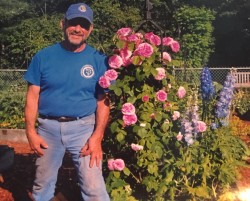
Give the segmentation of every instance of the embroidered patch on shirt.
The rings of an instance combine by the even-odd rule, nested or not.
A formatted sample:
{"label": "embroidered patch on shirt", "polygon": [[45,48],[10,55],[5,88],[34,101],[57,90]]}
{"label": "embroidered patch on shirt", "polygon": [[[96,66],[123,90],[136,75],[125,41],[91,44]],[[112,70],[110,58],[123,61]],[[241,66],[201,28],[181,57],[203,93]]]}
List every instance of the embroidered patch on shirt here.
{"label": "embroidered patch on shirt", "polygon": [[81,76],[87,78],[88,79],[94,76],[94,70],[93,66],[89,65],[84,65],[81,69]]}

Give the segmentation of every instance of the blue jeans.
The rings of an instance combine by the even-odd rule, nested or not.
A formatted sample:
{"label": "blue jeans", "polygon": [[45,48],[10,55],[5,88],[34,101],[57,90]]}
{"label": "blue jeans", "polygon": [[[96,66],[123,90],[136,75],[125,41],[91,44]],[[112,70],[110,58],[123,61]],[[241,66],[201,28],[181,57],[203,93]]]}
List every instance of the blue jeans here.
{"label": "blue jeans", "polygon": [[44,119],[38,118],[39,123],[38,130],[39,135],[45,140],[48,145],[48,149],[44,149],[44,155],[36,159],[36,175],[33,187],[33,196],[36,201],[50,201],[54,196],[58,171],[62,164],[62,162],[66,149],[71,154],[73,162],[77,172],[81,189],[81,194],[84,200],[85,201],[108,201],[110,200],[106,190],[105,184],[101,168],[94,165],[91,169],[89,166],[90,156],[79,157],[81,148],[83,147],[93,132],[95,121],[95,116],[94,114],[75,121],[65,122],[59,122],[55,120]]}

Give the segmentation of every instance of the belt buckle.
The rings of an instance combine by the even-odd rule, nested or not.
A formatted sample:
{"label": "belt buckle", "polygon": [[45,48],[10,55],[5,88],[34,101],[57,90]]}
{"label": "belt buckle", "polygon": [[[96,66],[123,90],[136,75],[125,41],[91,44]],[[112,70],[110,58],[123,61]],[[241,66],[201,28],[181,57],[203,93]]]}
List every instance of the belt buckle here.
{"label": "belt buckle", "polygon": [[68,120],[68,118],[63,116],[63,117],[58,118],[58,122],[67,122]]}

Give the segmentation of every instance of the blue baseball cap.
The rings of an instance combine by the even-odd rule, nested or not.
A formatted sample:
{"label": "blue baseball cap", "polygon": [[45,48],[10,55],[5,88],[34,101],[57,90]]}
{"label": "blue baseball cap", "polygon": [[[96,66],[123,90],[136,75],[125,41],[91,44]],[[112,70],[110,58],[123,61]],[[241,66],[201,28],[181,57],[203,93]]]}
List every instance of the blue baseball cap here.
{"label": "blue baseball cap", "polygon": [[67,20],[71,20],[71,19],[80,17],[83,18],[87,19],[92,25],[93,23],[93,12],[91,8],[87,5],[84,3],[77,3],[79,4],[74,4],[70,5],[65,15],[65,17]]}

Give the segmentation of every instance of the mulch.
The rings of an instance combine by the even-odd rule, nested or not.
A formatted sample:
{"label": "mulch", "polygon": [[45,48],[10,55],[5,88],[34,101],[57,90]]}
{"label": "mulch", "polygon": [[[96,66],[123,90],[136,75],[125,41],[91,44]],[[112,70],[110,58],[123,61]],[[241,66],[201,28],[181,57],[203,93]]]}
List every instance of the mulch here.
{"label": "mulch", "polygon": [[[36,156],[30,148],[28,143],[21,143],[5,141],[1,141],[0,145],[7,145],[14,148],[15,155],[14,158],[14,163],[11,169],[4,173],[3,176],[4,181],[2,184],[0,181],[0,201],[32,201],[31,197],[31,193],[35,172],[35,164]],[[77,184],[77,179],[76,174],[70,157],[67,153],[64,158],[62,167],[59,170],[55,196],[54,201],[82,201],[78,185]]]}

